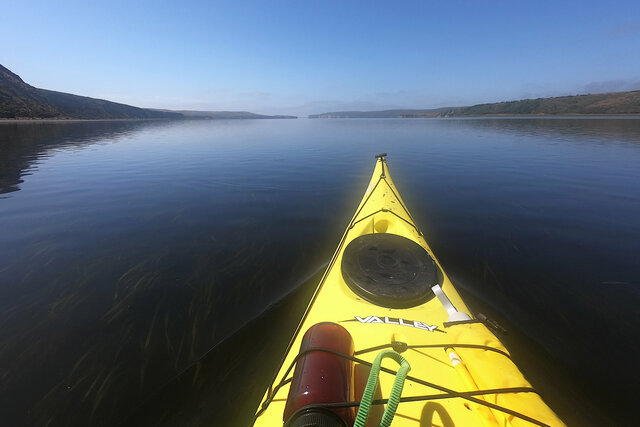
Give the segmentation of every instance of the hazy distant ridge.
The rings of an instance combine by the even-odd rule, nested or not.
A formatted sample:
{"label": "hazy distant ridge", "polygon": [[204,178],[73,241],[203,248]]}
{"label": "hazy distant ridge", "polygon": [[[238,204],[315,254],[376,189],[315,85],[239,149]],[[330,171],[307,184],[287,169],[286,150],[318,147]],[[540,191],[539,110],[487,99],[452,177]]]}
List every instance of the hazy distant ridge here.
{"label": "hazy distant ridge", "polygon": [[141,108],[109,101],[37,88],[26,83],[17,75],[0,64],[0,119],[85,119],[89,120],[102,119],[251,119],[296,118],[295,116],[270,116],[246,112],[220,111],[177,111]]}
{"label": "hazy distant ridge", "polygon": [[143,119],[166,118],[180,118],[180,114],[168,112],[155,111],[88,97],[36,88],[24,82],[20,77],[1,65],[0,66],[0,118],[6,118],[17,119],[21,118],[40,119]]}
{"label": "hazy distant ridge", "polygon": [[425,110],[400,110],[366,111],[332,112],[310,115],[309,118],[391,118],[414,117],[458,117],[481,116],[547,115],[605,115],[640,114],[640,91],[635,91],[543,98],[486,104],[481,104],[465,107],[456,107]]}
{"label": "hazy distant ridge", "polygon": [[159,111],[175,112],[181,114],[186,119],[296,119],[298,116],[280,115],[266,115],[243,111],[207,111],[185,110],[155,110]]}
{"label": "hazy distant ridge", "polygon": [[392,118],[415,117],[439,117],[444,113],[451,110],[453,107],[443,107],[445,108],[429,109],[396,109],[377,111],[353,111],[331,112],[326,113],[309,115],[308,118]]}

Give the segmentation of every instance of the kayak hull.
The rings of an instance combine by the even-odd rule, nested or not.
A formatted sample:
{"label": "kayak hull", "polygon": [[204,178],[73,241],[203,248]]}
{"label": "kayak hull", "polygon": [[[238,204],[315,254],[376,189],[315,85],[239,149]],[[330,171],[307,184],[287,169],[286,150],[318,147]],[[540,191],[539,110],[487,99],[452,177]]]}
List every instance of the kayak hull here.
{"label": "kayak hull", "polygon": [[[511,359],[507,350],[495,335],[482,323],[473,319],[469,310],[440,264],[411,215],[392,180],[384,156],[379,156],[371,181],[328,266],[287,349],[272,386],[266,391],[254,421],[255,426],[283,426],[283,415],[290,384],[284,384],[273,394],[274,387],[282,383],[300,348],[302,337],[311,326],[323,322],[334,322],[344,327],[352,335],[357,358],[372,363],[381,348],[392,348],[400,343],[409,347],[401,353],[411,366],[410,376],[405,383],[400,402],[392,426],[457,425],[564,425],[561,421],[535,392]],[[377,233],[388,233],[406,238],[423,248],[436,265],[438,284],[449,305],[434,295],[418,305],[405,308],[394,308],[370,302],[354,291],[344,279],[341,267],[345,250],[351,242],[361,236]],[[381,374],[379,381],[382,397],[388,397],[394,381],[394,375]],[[385,361],[382,365],[394,370],[398,367]]]}

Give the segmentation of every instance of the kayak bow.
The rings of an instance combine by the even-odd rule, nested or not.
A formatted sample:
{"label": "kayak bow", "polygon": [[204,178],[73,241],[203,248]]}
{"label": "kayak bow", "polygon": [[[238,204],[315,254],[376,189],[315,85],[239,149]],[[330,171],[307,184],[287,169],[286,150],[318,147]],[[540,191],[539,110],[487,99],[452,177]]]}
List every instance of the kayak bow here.
{"label": "kayak bow", "polygon": [[[564,425],[536,393],[515,365],[505,347],[480,319],[474,319],[427,243],[401,198],[389,174],[384,153],[377,160],[372,179],[327,268],[286,351],[284,358],[272,384],[266,392],[254,419],[254,426],[352,426],[359,408],[357,425],[365,425],[424,426],[482,425],[496,426]],[[408,365],[382,363],[377,384],[373,372],[384,356]],[[366,399],[374,401],[367,413],[365,406]]]}

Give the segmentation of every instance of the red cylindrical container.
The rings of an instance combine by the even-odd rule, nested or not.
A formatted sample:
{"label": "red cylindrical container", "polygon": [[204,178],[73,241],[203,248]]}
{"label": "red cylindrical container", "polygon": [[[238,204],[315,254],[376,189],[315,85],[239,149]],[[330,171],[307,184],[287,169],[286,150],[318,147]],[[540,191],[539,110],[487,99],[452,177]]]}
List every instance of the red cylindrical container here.
{"label": "red cylindrical container", "polygon": [[[284,423],[290,422],[290,417],[299,409],[310,404],[347,402],[354,400],[353,373],[353,361],[330,353],[316,350],[303,355],[296,364],[284,413]],[[325,322],[316,324],[307,330],[301,344],[300,353],[310,348],[325,348],[352,356],[354,352],[354,345],[352,337],[345,328],[335,323]],[[355,408],[339,408],[330,410],[342,419],[347,426],[352,426],[355,420]]]}

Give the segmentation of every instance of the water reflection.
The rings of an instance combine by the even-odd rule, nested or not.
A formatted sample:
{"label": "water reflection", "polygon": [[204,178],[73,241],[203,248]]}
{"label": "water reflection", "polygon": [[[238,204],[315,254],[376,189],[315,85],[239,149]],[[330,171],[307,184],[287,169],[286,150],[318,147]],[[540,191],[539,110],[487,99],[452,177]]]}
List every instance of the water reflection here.
{"label": "water reflection", "polygon": [[[640,251],[640,179],[639,120],[587,120],[573,119],[337,120],[202,122],[95,122],[0,125],[2,191],[16,191],[0,201],[0,418],[8,425],[97,425],[165,423],[199,425],[219,416],[228,425],[247,423],[289,336],[288,329],[307,298],[299,282],[328,259],[368,181],[375,152],[389,151],[392,171],[406,201],[447,270],[462,281],[467,292],[523,331],[531,342],[520,355],[531,359],[526,367],[549,385],[544,389],[555,409],[578,424],[590,419],[609,419],[600,408],[610,410],[614,419],[626,419],[621,397],[601,392],[613,388],[631,393],[636,380],[628,370],[640,352],[632,337],[638,324],[637,255]],[[615,346],[617,366],[605,362]],[[573,392],[578,403],[563,402]]]}
{"label": "water reflection", "polygon": [[538,117],[516,118],[467,118],[443,120],[443,123],[448,121],[452,122],[451,126],[473,128],[481,132],[494,131],[502,134],[506,132],[522,136],[531,136],[555,139],[562,136],[564,140],[576,141],[582,144],[608,144],[612,143],[621,144],[629,143],[635,145],[640,144],[640,118],[620,116],[616,118],[608,117]]}
{"label": "water reflection", "polygon": [[146,128],[156,128],[160,126],[167,126],[167,122],[153,121],[87,121],[57,122],[0,122],[0,194],[19,190],[24,176],[31,174],[32,169],[39,160],[46,159],[55,149],[69,149],[85,147],[91,144],[113,142]]}
{"label": "water reflection", "polygon": [[[12,167],[2,170],[6,190],[20,188],[19,178],[32,169],[28,190],[0,201],[0,218],[4,227],[0,236],[0,379],[1,419],[9,425],[115,425],[218,343],[233,335],[323,261],[331,247],[316,252],[319,243],[309,244],[305,240],[325,243],[321,229],[309,229],[307,219],[289,196],[280,183],[261,179],[267,168],[251,171],[234,160],[255,135],[252,122],[214,123],[84,122],[70,123],[2,125],[5,159]],[[292,234],[280,235],[273,220],[281,214],[297,216],[287,221]],[[320,200],[300,208],[328,213]]]}

